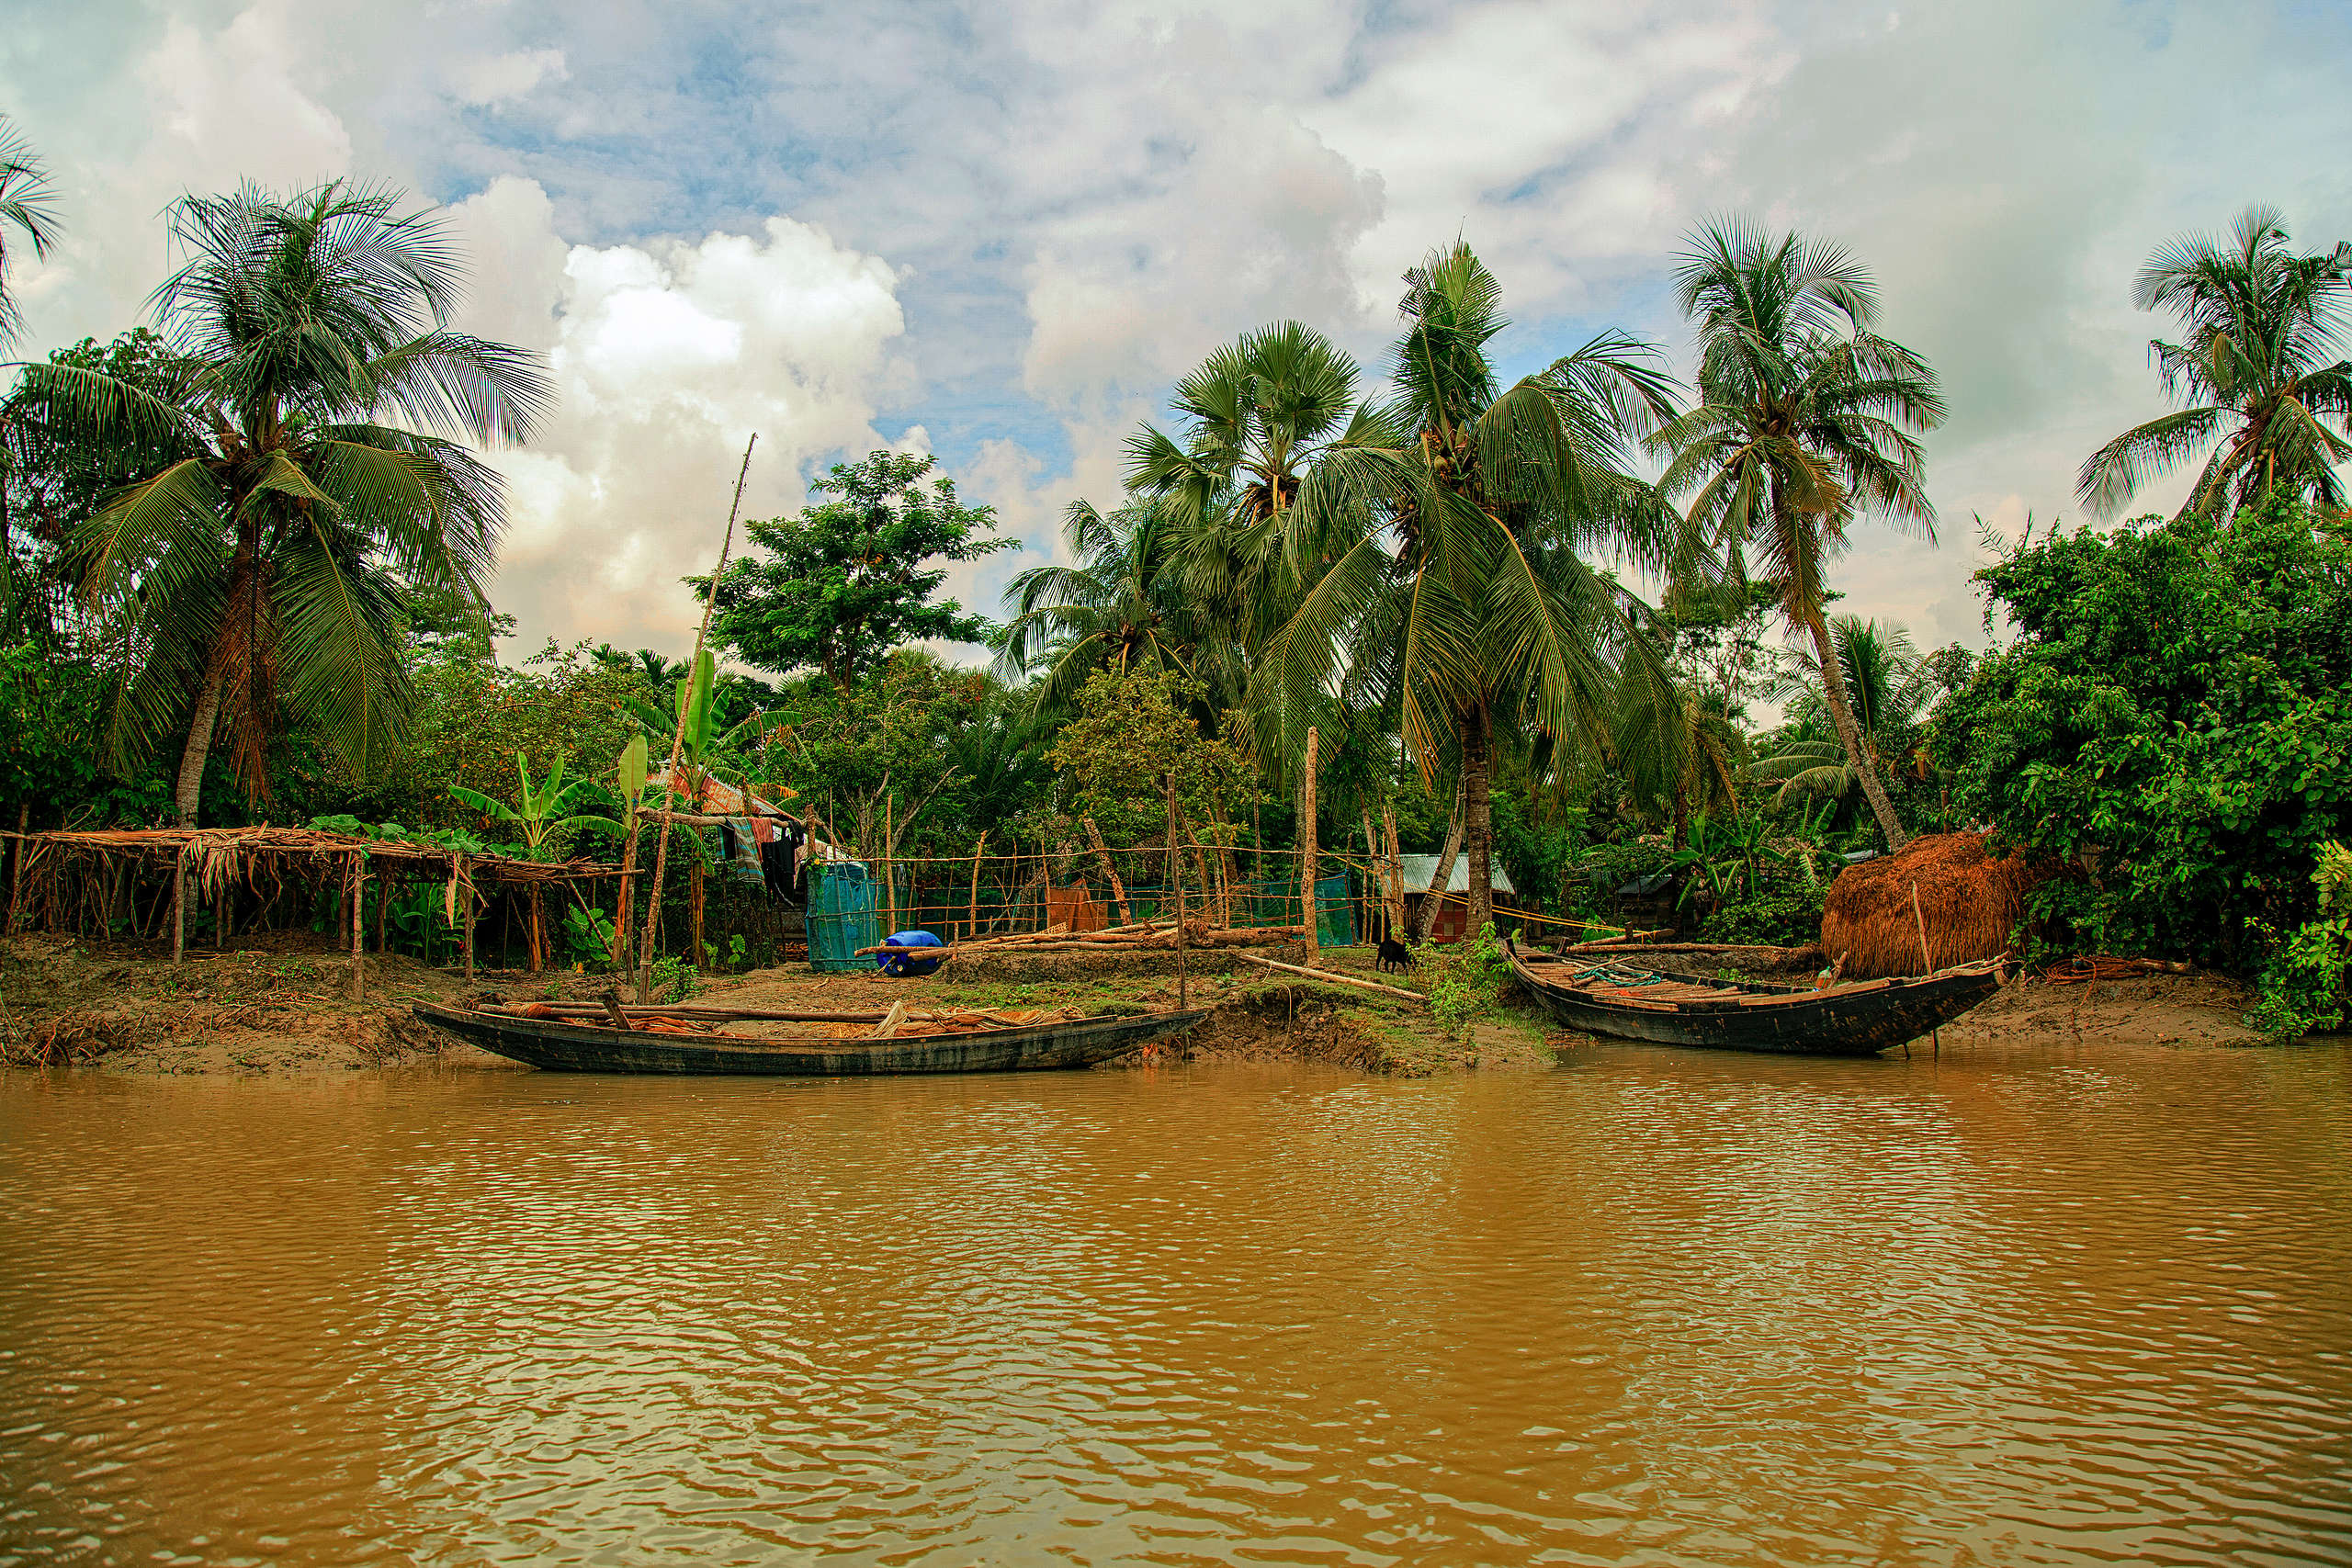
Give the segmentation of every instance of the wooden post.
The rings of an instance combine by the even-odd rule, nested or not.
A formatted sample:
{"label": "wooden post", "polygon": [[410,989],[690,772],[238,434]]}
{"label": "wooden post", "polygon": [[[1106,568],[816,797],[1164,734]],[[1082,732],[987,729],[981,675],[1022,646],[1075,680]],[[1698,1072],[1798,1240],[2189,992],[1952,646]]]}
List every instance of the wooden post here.
{"label": "wooden post", "polygon": [[1316,803],[1318,736],[1317,728],[1310,728],[1307,736],[1298,811],[1298,836],[1300,851],[1301,897],[1306,946],[1311,950],[1320,948],[1316,895],[1317,843]]}
{"label": "wooden post", "polygon": [[1932,975],[1935,971],[1934,962],[1925,929],[1918,894],[1917,885],[1915,878],[1911,885],[1911,897],[1925,967],[1922,974]]}
{"label": "wooden post", "polygon": [[463,941],[466,944],[466,978],[473,981],[473,868],[466,863],[466,856],[449,856],[449,874],[457,878],[457,897],[458,901],[458,922],[463,930]]}
{"label": "wooden post", "polygon": [[1095,823],[1091,818],[1083,818],[1081,821],[1103,873],[1113,890],[1118,912],[1119,922],[1124,925],[1135,923],[1126,891],[1115,870],[1105,842]]}
{"label": "wooden post", "polygon": [[1360,807],[1366,853],[1366,868],[1367,886],[1364,896],[1359,900],[1363,907],[1364,920],[1364,934],[1368,935],[1373,925],[1370,883],[1374,876],[1380,881],[1383,925],[1385,919],[1385,880],[1381,869],[1382,863],[1378,842],[1374,834],[1367,804]]}
{"label": "wooden post", "polygon": [[352,995],[355,1002],[364,998],[364,928],[362,914],[365,874],[365,852],[357,852],[352,856],[350,874],[350,938],[352,960]]}
{"label": "wooden post", "polygon": [[529,928],[527,935],[528,957],[528,971],[535,975],[540,971],[542,945],[542,905],[540,886],[534,880],[526,886],[526,898],[529,913]]}
{"label": "wooden post", "polygon": [[701,968],[707,965],[705,951],[706,869],[699,856],[689,869],[689,931],[691,960],[695,967]]}
{"label": "wooden post", "polygon": [[385,941],[390,884],[383,874],[379,874],[379,906],[376,918],[375,948],[379,955],[387,951]]}
{"label": "wooden post", "polygon": [[[658,938],[658,923],[671,823],[665,815],[659,837],[653,884],[649,894],[647,917],[638,958],[638,1000],[641,1006],[650,1000],[653,953]],[[747,443],[719,557],[708,583],[705,607],[688,668],[690,679],[706,646],[718,585],[731,549],[731,538],[748,474],[748,467],[757,438],[755,432]],[[667,787],[674,794],[687,713],[680,702],[666,773]],[[698,798],[689,804],[698,808],[702,803]]]}
{"label": "wooden post", "polygon": [[880,863],[885,887],[886,935],[895,933],[899,928],[894,871],[891,858],[895,844],[894,818],[894,797],[886,794],[884,834]]}
{"label": "wooden post", "polygon": [[633,803],[628,814],[626,838],[617,900],[618,918],[615,927],[611,961],[616,973],[626,973],[632,923],[633,899],[639,821],[637,806]]}
{"label": "wooden post", "polygon": [[1176,932],[1175,944],[1180,1010],[1189,1007],[1186,978],[1184,914],[1180,853],[1178,845],[1176,808],[1172,770],[1167,776],[1168,835],[1168,856],[1170,884],[1173,890]]}
{"label": "wooden post", "polygon": [[175,965],[184,962],[185,945],[186,878],[189,843],[183,843],[176,855],[175,864],[172,916],[173,929],[173,962]]}
{"label": "wooden post", "polygon": [[977,936],[977,907],[983,855],[988,839],[988,829],[982,829],[973,859],[970,893],[965,933],[966,940],[969,941]]}

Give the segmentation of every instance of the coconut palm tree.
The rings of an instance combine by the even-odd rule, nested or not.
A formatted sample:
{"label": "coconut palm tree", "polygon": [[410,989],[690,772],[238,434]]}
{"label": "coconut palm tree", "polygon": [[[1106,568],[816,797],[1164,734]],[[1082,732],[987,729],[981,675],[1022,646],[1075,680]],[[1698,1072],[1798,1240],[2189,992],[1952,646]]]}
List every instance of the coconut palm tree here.
{"label": "coconut palm tree", "polygon": [[1668,495],[1690,495],[1689,520],[1744,569],[1752,562],[1777,589],[1780,614],[1814,644],[1834,726],[1891,849],[1908,838],[1874,769],[1862,765],[1862,743],[1824,614],[1826,567],[1848,547],[1848,529],[1866,511],[1932,542],[1935,513],[1925,493],[1923,452],[1913,434],[1939,423],[1946,411],[1932,371],[1918,355],[1874,332],[1879,296],[1869,274],[1842,249],[1790,234],[1773,235],[1736,220],[1710,223],[1691,237],[1677,272],[1678,302],[1698,330],[1700,355],[1696,405],[1656,433],[1653,446],[1672,456],[1659,485]]}
{"label": "coconut palm tree", "polygon": [[2098,515],[2113,516],[2150,480],[2211,449],[2180,513],[2214,514],[2279,488],[2331,506],[2343,506],[2346,492],[2335,468],[2352,456],[2352,364],[2343,358],[2345,311],[2352,283],[2352,244],[2338,244],[2331,254],[2295,255],[2282,216],[2274,209],[2256,205],[2239,214],[2227,239],[2184,234],[2154,252],[2135,278],[2132,301],[2139,310],[2172,311],[2186,327],[2184,342],[2151,341],[2164,389],[2181,408],[2124,432],[2086,458],[2078,478],[2078,495]]}
{"label": "coconut palm tree", "polygon": [[20,317],[15,299],[6,285],[10,254],[7,231],[12,227],[31,248],[36,258],[44,257],[59,233],[52,190],[45,166],[7,116],[0,114],[0,344],[13,343],[20,329]]}
{"label": "coconut palm tree", "polygon": [[1253,688],[1262,756],[1295,756],[1308,722],[1329,723],[1335,705],[1361,713],[1396,704],[1406,746],[1427,777],[1459,757],[1473,931],[1491,916],[1491,787],[1498,739],[1528,738],[1538,770],[1579,740],[1603,749],[1620,660],[1630,656],[1646,678],[1667,683],[1669,676],[1625,616],[1621,589],[1588,566],[1578,551],[1607,545],[1657,569],[1686,570],[1694,558],[1686,532],[1649,489],[1624,473],[1629,444],[1670,415],[1672,385],[1647,345],[1608,333],[1538,373],[1502,386],[1489,345],[1505,325],[1498,283],[1466,245],[1456,243],[1407,274],[1390,401],[1360,411],[1310,468],[1283,530],[1291,569],[1312,586],[1266,647]]}
{"label": "coconut palm tree", "polygon": [[[1919,655],[1905,626],[1847,615],[1831,618],[1831,641],[1861,739],[1864,764],[1883,778],[1890,757],[1905,761],[1916,747],[1920,721],[1942,689],[1934,662]],[[1805,794],[1839,800],[1857,790],[1858,773],[1838,741],[1804,734],[1801,716],[1797,733],[1785,736],[1753,764],[1749,774],[1759,781],[1777,783],[1776,805]],[[1795,697],[1800,716],[1804,708],[1826,705],[1819,660],[1800,651],[1798,675],[1789,694]]]}
{"label": "coconut palm tree", "polygon": [[1122,672],[1139,666],[1172,668],[1191,676],[1199,672],[1191,616],[1176,589],[1170,567],[1174,525],[1163,504],[1139,500],[1107,514],[1082,500],[1071,502],[1065,513],[1065,536],[1075,565],[1034,567],[1016,575],[1004,591],[1004,604],[1013,614],[1000,640],[996,671],[1001,680],[1018,681],[1043,666],[1034,706],[1040,710],[1065,705],[1095,671],[1107,666]]}
{"label": "coconut palm tree", "polygon": [[1198,621],[1227,638],[1240,658],[1258,648],[1284,619],[1303,588],[1283,547],[1281,524],[1317,455],[1346,434],[1358,412],[1356,363],[1320,333],[1297,322],[1284,320],[1247,333],[1214,353],[1179,383],[1170,400],[1180,419],[1173,436],[1148,423],[1128,442],[1127,488],[1155,506],[1167,525],[1165,571]]}
{"label": "coconut palm tree", "polygon": [[535,355],[448,330],[463,274],[440,222],[430,211],[401,212],[398,193],[334,183],[282,198],[248,186],[229,196],[187,197],[172,210],[172,234],[187,260],[153,295],[153,313],[180,364],[172,395],[159,395],[91,368],[51,364],[26,367],[20,389],[40,415],[100,445],[163,444],[174,456],[118,492],[68,542],[80,593],[138,654],[117,694],[108,723],[109,761],[132,767],[175,729],[185,735],[175,793],[179,820],[192,823],[207,757],[221,742],[251,795],[266,793],[264,747],[284,721],[309,727],[361,774],[404,732],[410,692],[399,655],[405,592],[439,590],[479,606],[503,520],[500,479],[463,444],[524,440],[548,402],[548,388]]}

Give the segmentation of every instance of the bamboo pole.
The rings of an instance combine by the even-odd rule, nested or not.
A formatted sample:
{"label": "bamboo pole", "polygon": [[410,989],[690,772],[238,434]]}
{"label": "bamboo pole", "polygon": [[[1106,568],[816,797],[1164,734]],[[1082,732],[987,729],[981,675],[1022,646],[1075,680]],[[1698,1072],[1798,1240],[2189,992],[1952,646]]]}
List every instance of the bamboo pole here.
{"label": "bamboo pole", "polygon": [[172,919],[173,924],[173,963],[176,965],[184,961],[185,948],[186,877],[187,855],[192,844],[183,843],[177,852],[175,863]]}
{"label": "bamboo pole", "polygon": [[964,938],[968,941],[977,936],[977,908],[982,860],[988,838],[988,829],[982,829],[973,857],[970,895]]}
{"label": "bamboo pole", "polygon": [[1082,818],[1081,821],[1102,871],[1112,888],[1122,924],[1133,924],[1133,914],[1125,888],[1115,870],[1104,840],[1094,821],[1090,818]]}
{"label": "bamboo pole", "polygon": [[616,897],[618,916],[614,931],[611,962],[616,973],[626,973],[632,926],[634,887],[633,877],[636,863],[639,823],[637,808],[633,807],[628,813],[620,884]]}
{"label": "bamboo pole", "polygon": [[[1385,874],[1382,871],[1378,841],[1374,834],[1367,803],[1360,807],[1366,851],[1366,877],[1379,876],[1383,925],[1385,921],[1386,893]],[[1366,931],[1359,935],[1367,934],[1373,922],[1370,894],[1368,889],[1363,902]]]}
{"label": "bamboo pole", "polygon": [[1428,998],[1420,993],[1306,966],[1289,964],[1246,953],[1235,952],[1233,957],[1276,970],[1388,995],[1428,1005]]}
{"label": "bamboo pole", "polygon": [[1464,829],[1464,796],[1463,786],[1457,783],[1457,790],[1444,845],[1424,895],[1423,906],[1414,926],[1417,942],[1426,942],[1430,940],[1442,897],[1450,884],[1452,874],[1461,849]]}
{"label": "bamboo pole", "polygon": [[1405,900],[1396,818],[1392,802],[1384,802],[1383,822],[1385,842],[1385,867],[1384,874],[1384,891],[1389,935],[1392,940],[1400,940],[1405,927]]}
{"label": "bamboo pole", "polygon": [[1935,966],[1924,923],[1916,878],[1911,885],[1911,899],[1925,966],[1922,973],[1931,975],[1935,972]]}
{"label": "bamboo pole", "polygon": [[364,928],[362,910],[365,876],[365,852],[357,852],[352,855],[350,877],[350,937],[352,959],[352,995],[355,1002],[364,998]]}
{"label": "bamboo pole", "polygon": [[475,943],[475,894],[468,858],[460,855],[452,863],[458,869],[460,880],[459,889],[463,972],[465,979],[469,982],[474,978],[476,963]]}
{"label": "bamboo pole", "polygon": [[1167,775],[1168,836],[1168,855],[1170,883],[1173,889],[1175,922],[1175,946],[1180,1010],[1189,1007],[1185,962],[1185,941],[1183,895],[1177,829],[1176,806],[1172,771]]}
{"label": "bamboo pole", "polygon": [[[658,924],[671,824],[664,820],[658,840],[654,881],[649,895],[646,921],[638,958],[638,998],[640,1004],[650,999],[653,950],[658,939]],[[718,560],[710,579],[704,609],[688,668],[690,680],[706,645],[718,581],[731,549],[731,540],[748,473],[748,467],[758,436],[755,432],[747,443]],[[685,705],[680,702],[665,777],[671,790],[674,792],[686,716]]]}
{"label": "bamboo pole", "polygon": [[885,811],[884,836],[880,859],[880,867],[885,888],[885,903],[888,930],[895,932],[899,928],[895,880],[892,858],[895,846],[894,814],[894,796],[886,794],[884,802]]}
{"label": "bamboo pole", "polygon": [[1316,895],[1317,842],[1316,802],[1318,731],[1313,727],[1308,729],[1301,784],[1298,828],[1301,859],[1301,895],[1306,946],[1311,950],[1320,948]]}
{"label": "bamboo pole", "polygon": [[707,967],[705,923],[707,896],[706,869],[699,854],[689,869],[689,936],[691,961],[696,968]]}

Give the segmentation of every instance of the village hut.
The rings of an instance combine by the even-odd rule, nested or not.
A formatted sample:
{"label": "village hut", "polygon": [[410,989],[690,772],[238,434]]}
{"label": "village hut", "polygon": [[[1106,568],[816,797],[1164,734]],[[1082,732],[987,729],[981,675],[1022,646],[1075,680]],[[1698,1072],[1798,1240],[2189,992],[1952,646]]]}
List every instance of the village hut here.
{"label": "village hut", "polygon": [[1842,870],[1827,890],[1820,942],[1832,963],[1843,961],[1843,977],[1852,979],[1910,975],[1998,955],[2010,948],[2016,929],[2025,917],[2024,897],[2047,875],[2018,854],[1990,854],[1985,833],[1962,832],[1920,836],[1894,854],[1875,857]]}

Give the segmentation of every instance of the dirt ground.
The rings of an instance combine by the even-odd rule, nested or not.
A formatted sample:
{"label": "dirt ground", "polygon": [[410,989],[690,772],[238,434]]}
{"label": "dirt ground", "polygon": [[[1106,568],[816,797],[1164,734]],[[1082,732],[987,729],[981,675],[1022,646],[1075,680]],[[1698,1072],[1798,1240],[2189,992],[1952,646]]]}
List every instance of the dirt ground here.
{"label": "dirt ground", "polygon": [[[480,1070],[525,1070],[413,1020],[411,1003],[495,999],[508,1003],[594,998],[614,982],[608,975],[482,973],[474,981],[395,955],[368,958],[366,998],[352,1000],[348,956],[322,949],[192,954],[179,969],[146,954],[89,951],[63,939],[28,935],[0,945],[0,1064],[89,1066],[160,1075],[345,1072],[423,1058]],[[1559,1033],[1528,1009],[1509,1004],[1464,1035],[1440,1028],[1422,1007],[1407,1000],[1278,974],[1227,953],[1187,958],[1186,1000],[1213,1013],[1202,1030],[1129,1060],[1239,1061],[1308,1060],[1396,1076],[1541,1068],[1582,1039]],[[902,998],[913,1008],[1173,1008],[1179,997],[1173,955],[1048,954],[989,960],[925,978],[892,979],[873,971],[820,975],[798,965],[705,980],[693,997],[701,1005],[879,1012]],[[2233,1046],[2259,1039],[2239,1021],[2244,991],[2216,976],[2158,976],[2086,986],[2019,981],[1942,1033],[1945,1046],[2081,1039]],[[1376,975],[1371,948],[1264,954],[1395,985],[1400,977]]]}

